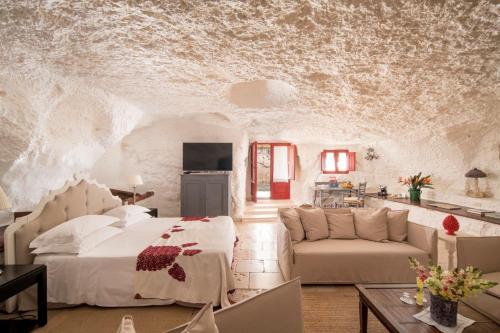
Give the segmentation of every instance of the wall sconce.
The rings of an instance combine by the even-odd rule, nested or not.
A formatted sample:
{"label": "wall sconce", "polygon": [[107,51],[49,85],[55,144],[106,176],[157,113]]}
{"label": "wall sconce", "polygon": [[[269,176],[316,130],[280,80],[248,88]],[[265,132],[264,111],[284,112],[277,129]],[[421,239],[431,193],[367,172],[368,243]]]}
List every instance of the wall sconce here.
{"label": "wall sconce", "polygon": [[375,152],[374,148],[370,148],[372,147],[368,148],[366,154],[364,158],[370,161],[374,159],[378,159],[379,157],[379,155]]}

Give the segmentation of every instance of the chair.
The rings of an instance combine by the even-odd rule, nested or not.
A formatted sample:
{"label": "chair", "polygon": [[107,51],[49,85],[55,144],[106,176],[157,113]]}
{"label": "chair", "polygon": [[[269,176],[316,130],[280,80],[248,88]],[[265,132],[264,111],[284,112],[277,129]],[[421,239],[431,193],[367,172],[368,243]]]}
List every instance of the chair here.
{"label": "chair", "polygon": [[343,198],[343,202],[345,207],[364,207],[364,199],[366,191],[367,183],[368,182],[362,182],[364,183],[359,183],[357,192],[357,196],[352,197],[354,196],[345,197]]}
{"label": "chair", "polygon": [[[274,333],[278,332],[297,333],[304,333],[304,328],[302,315],[301,296],[301,284],[298,277],[277,287],[218,311],[214,313],[216,324],[220,333],[253,333],[257,332],[262,333]],[[164,333],[179,333],[183,331],[187,325],[186,323]]]}
{"label": "chair", "polygon": [[[494,236],[492,237],[457,237],[456,241],[457,253],[457,268],[464,268],[468,266],[472,266],[480,269],[483,273],[483,279],[500,283],[500,261],[497,254],[500,253],[500,236]],[[487,316],[500,325],[500,284],[489,289],[485,293],[475,297],[473,296],[465,300],[465,303]]]}

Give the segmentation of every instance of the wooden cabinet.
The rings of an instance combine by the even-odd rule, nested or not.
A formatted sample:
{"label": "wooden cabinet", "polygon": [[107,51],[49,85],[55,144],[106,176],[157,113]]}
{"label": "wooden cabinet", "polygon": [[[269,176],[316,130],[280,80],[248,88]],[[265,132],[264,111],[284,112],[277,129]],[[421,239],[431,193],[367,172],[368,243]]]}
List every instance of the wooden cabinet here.
{"label": "wooden cabinet", "polygon": [[181,175],[181,216],[231,216],[231,210],[230,174],[187,174]]}

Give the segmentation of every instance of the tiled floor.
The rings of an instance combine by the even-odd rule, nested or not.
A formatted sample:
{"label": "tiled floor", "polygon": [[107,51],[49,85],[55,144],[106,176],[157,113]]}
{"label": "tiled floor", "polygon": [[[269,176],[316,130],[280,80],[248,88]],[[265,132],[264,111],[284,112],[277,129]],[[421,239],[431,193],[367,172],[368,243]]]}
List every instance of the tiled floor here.
{"label": "tiled floor", "polygon": [[279,269],[277,259],[276,229],[277,215],[277,208],[292,203],[288,202],[267,200],[257,204],[249,203],[246,208],[245,216],[242,221],[236,223],[238,233],[239,241],[235,250],[235,269],[236,293],[234,298],[238,299],[248,297],[264,290],[272,288],[280,284],[284,281]]}

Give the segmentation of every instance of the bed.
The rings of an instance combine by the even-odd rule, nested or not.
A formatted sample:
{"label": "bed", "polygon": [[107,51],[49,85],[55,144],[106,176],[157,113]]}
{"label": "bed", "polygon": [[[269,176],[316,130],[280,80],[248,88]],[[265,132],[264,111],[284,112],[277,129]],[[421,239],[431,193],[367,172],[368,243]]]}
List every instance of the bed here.
{"label": "bed", "polygon": [[[83,254],[44,254],[35,256],[30,253],[29,243],[40,234],[68,220],[82,215],[101,214],[110,209],[121,205],[121,200],[111,194],[107,187],[84,179],[67,183],[62,189],[49,193],[31,214],[18,220],[6,230],[6,264],[25,264],[34,263],[47,265],[48,301],[52,303],[68,305],[85,304],[111,307],[161,305],[177,302],[188,306],[212,301],[216,305],[229,306],[228,293],[234,289],[234,284],[231,266],[236,235],[234,224],[230,217],[213,217],[201,220],[183,221],[179,218],[150,218],[125,228],[124,232],[105,241],[90,251]],[[139,270],[140,259],[147,248],[156,245],[179,248],[179,255],[175,259],[175,267],[183,267],[183,273],[180,277],[169,272],[170,276],[159,271],[149,272]],[[18,298],[18,309],[23,310],[32,309],[35,303],[31,291],[23,294]],[[8,303],[8,310],[13,310],[14,305],[12,301]],[[161,237],[166,233],[170,233],[171,237]]]}

